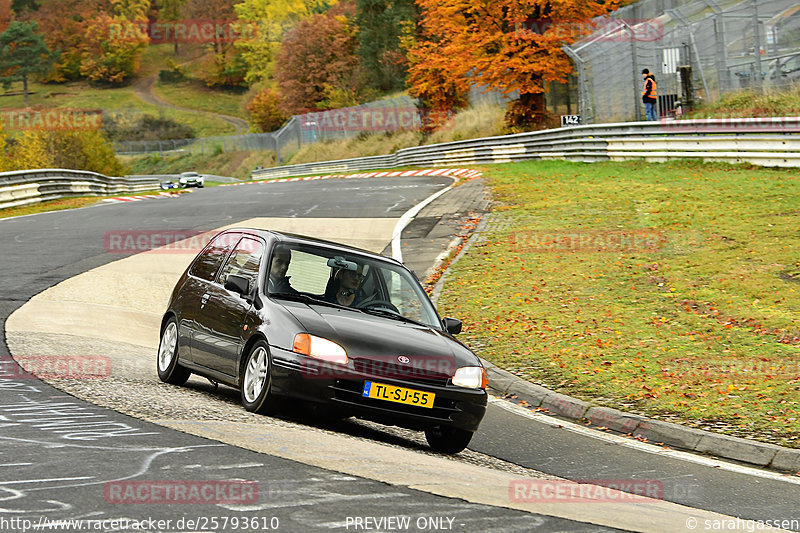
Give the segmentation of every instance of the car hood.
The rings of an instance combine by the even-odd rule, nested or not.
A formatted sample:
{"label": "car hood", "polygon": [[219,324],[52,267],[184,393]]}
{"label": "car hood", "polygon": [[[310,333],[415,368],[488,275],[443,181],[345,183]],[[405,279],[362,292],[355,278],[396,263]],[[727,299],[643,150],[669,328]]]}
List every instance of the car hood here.
{"label": "car hood", "polygon": [[400,356],[410,359],[409,364],[421,363],[428,367],[450,372],[459,367],[480,365],[478,358],[463,345],[443,332],[434,328],[368,314],[359,311],[297,302],[281,302],[284,307],[300,322],[307,332],[336,342],[345,348],[350,359],[357,361],[361,359],[384,361],[388,360],[397,361]]}

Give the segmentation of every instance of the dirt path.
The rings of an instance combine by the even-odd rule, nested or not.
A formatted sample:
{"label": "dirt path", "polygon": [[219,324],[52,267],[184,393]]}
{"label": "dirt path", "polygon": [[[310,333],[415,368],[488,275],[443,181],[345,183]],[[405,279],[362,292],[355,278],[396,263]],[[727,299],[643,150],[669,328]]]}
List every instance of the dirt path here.
{"label": "dirt path", "polygon": [[176,105],[162,99],[152,91],[157,79],[157,75],[152,75],[137,81],[133,84],[136,96],[146,103],[159,107],[164,107],[188,112],[199,113],[214,117],[229,123],[234,126],[236,135],[248,133],[249,125],[244,119],[228,115],[184,107]]}

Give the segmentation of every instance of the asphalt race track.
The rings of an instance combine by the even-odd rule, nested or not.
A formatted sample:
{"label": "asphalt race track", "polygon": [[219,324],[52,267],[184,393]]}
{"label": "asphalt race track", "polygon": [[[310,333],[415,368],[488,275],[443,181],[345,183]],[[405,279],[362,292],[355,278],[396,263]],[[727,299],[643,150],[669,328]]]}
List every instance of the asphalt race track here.
{"label": "asphalt race track", "polygon": [[[528,531],[532,529],[598,531],[608,529],[496,507],[476,505],[340,474],[222,444],[149,424],[75,399],[36,380],[0,380],[0,473],[0,531],[21,531],[27,523],[41,524],[40,520],[115,518],[173,520],[162,530],[176,530],[180,518],[219,519],[258,519],[258,527],[245,529],[295,531],[345,526],[349,517],[383,516],[442,517],[441,523],[463,530]],[[120,255],[105,253],[104,236],[109,230],[206,230],[259,216],[286,217],[314,215],[320,217],[384,216],[396,218],[416,203],[450,183],[450,179],[405,179],[353,183],[344,181],[273,185],[255,191],[249,187],[206,189],[177,199],[113,204],[1,221],[2,268],[8,274],[0,280],[2,321],[34,295],[63,280],[100,265],[119,259]],[[197,505],[127,505],[115,503],[106,482],[132,479],[185,480],[209,481],[239,479],[258,482],[260,503]],[[67,439],[85,426],[78,426],[73,434],[41,429],[36,422],[66,414],[72,418],[112,423],[103,427],[111,436],[104,438]],[[197,530],[214,525],[209,522],[185,530]],[[3,356],[9,355],[3,342]]]}
{"label": "asphalt race track", "polygon": [[[34,379],[20,379],[7,356],[5,320],[30,298],[64,280],[125,257],[107,252],[104,238],[109,231],[210,230],[254,218],[398,218],[408,209],[451,183],[449,178],[374,178],[368,179],[315,181],[203,189],[178,198],[107,205],[0,220],[0,264],[6,274],[0,280],[0,317],[4,323],[0,388],[0,531],[21,531],[44,520],[89,519],[173,520],[163,524],[149,523],[144,531],[306,530],[612,531],[597,517],[609,511],[603,505],[587,506],[578,520],[506,508],[503,504],[488,505],[442,495],[446,490],[377,481],[378,476],[350,474],[323,461],[294,460],[293,449],[281,453],[281,443],[271,443],[261,454],[234,440],[215,437],[212,425],[193,435],[139,419],[158,420],[158,413],[133,417],[87,403]],[[654,480],[663,487],[662,499],[698,509],[754,520],[800,519],[800,484],[787,477],[746,468],[731,468],[663,456],[653,450],[623,446],[570,430],[553,419],[531,418],[498,401],[492,404],[479,433],[462,459],[431,458],[431,453],[408,434],[367,424],[326,425],[301,412],[272,423],[277,433],[310,442],[348,444],[344,437],[419,455],[419,461],[449,461],[455,472],[475,461],[481,467],[518,476],[545,479],[555,476],[576,480]],[[223,502],[176,505],[123,503],[113,491],[142,480],[172,481],[178,485],[212,483],[218,489],[236,480],[258,494]],[[233,412],[238,408],[235,391],[198,383],[187,391]],[[682,520],[641,530],[685,530],[687,522]],[[405,530],[387,518],[404,516],[412,520]],[[136,389],[121,381],[118,389],[133,395]],[[640,529],[630,519],[622,529]],[[120,525],[108,525],[107,530],[126,530]]]}

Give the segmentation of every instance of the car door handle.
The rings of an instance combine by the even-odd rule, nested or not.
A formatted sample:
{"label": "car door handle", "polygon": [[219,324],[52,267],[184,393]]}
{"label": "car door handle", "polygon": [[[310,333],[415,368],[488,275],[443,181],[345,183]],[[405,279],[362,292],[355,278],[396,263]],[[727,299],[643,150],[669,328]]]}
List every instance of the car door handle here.
{"label": "car door handle", "polygon": [[210,297],[210,295],[211,294],[207,293],[202,296],[201,301],[202,305],[205,305],[208,301]]}

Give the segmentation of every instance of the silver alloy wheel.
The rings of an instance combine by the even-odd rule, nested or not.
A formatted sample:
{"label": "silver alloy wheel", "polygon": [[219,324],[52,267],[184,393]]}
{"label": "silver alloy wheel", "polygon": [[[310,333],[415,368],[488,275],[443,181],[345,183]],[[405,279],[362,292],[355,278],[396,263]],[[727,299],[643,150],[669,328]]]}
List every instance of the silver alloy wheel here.
{"label": "silver alloy wheel", "polygon": [[255,403],[259,397],[264,387],[267,380],[268,360],[265,348],[259,346],[252,354],[249,359],[246,369],[243,388],[245,398],[248,403]]}
{"label": "silver alloy wheel", "polygon": [[159,346],[158,357],[158,367],[161,372],[166,372],[172,362],[175,352],[177,341],[177,325],[172,320],[164,330]]}

